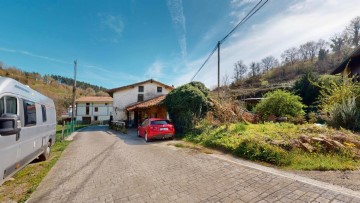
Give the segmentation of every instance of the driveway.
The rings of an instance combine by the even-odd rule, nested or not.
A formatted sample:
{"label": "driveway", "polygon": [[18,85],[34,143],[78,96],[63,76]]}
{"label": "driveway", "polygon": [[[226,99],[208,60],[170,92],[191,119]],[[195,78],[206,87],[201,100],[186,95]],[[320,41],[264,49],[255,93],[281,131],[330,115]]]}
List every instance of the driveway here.
{"label": "driveway", "polygon": [[126,135],[110,131],[104,126],[94,126],[86,129],[76,135],[75,139],[64,152],[62,156],[46,177],[28,202],[178,202],[325,202],[360,202],[359,193],[350,190],[285,173],[262,166],[244,161],[228,158],[222,155],[206,154],[192,150],[169,146],[167,141],[161,141],[145,143],[143,139],[137,137],[135,131],[131,131]]}

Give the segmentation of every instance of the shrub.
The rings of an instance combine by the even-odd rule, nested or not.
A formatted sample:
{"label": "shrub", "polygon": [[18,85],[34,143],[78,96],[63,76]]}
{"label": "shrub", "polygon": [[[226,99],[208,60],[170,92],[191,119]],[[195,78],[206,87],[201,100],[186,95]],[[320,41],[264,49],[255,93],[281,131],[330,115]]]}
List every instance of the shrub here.
{"label": "shrub", "polygon": [[200,118],[204,117],[209,108],[208,95],[209,91],[202,83],[198,82],[193,82],[181,86],[171,91],[167,96],[164,101],[164,103],[167,108],[170,117],[174,123],[177,131],[178,132],[182,133],[192,128],[195,124]]}
{"label": "shrub", "polygon": [[324,113],[328,113],[330,115],[327,119],[328,124],[332,126],[337,128],[341,127],[353,130],[357,130],[360,129],[358,122],[360,119],[360,101],[359,97],[360,93],[360,88],[359,84],[351,79],[346,78],[340,82],[333,82],[328,86],[320,84],[322,97],[321,100],[321,108]]}
{"label": "shrub", "polygon": [[256,105],[255,110],[255,111],[261,115],[265,118],[269,116],[270,115],[274,115],[280,117],[284,116],[293,117],[304,115],[305,113],[302,109],[306,106],[301,103],[301,99],[300,97],[293,94],[292,93],[281,90],[275,90],[277,91],[267,93],[265,94],[265,98],[261,102]]}
{"label": "shrub", "polygon": [[312,81],[317,81],[319,77],[310,72],[307,72],[309,73],[303,75],[300,79],[296,81],[292,89],[294,93],[302,98],[302,102],[309,107],[311,106],[315,106],[319,95],[320,95],[320,88],[312,83]]}
{"label": "shrub", "polygon": [[353,98],[343,99],[342,103],[336,103],[330,113],[330,118],[328,121],[329,125],[330,125],[337,128],[343,127],[347,129],[354,130],[359,129],[360,125],[359,123],[360,119],[360,112],[356,105],[355,97],[351,97]]}

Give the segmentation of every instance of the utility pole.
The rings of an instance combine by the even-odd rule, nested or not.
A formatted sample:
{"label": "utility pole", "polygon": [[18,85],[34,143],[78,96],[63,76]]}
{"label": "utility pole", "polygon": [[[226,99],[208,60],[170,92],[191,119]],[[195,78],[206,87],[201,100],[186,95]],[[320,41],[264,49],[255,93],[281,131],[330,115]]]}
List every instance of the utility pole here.
{"label": "utility pole", "polygon": [[75,128],[74,124],[75,120],[75,108],[76,92],[76,72],[77,64],[77,60],[75,60],[74,63],[74,78],[73,91],[72,106],[72,128],[73,132]]}
{"label": "utility pole", "polygon": [[220,42],[219,40],[217,45],[218,53],[218,94],[219,104],[220,102]]}

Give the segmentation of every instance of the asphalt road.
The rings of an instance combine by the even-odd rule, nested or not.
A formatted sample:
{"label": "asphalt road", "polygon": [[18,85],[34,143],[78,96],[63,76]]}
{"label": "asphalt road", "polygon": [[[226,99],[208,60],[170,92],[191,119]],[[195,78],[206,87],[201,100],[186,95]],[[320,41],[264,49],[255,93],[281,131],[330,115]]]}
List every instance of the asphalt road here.
{"label": "asphalt road", "polygon": [[297,177],[254,164],[247,165],[220,155],[211,155],[198,152],[194,150],[179,148],[169,145],[169,141],[160,141],[145,143],[143,139],[136,136],[135,131],[131,131],[126,135],[109,131],[106,126],[95,126],[78,133],[73,141],[64,152],[62,156],[30,198],[28,202],[177,202],[360,202],[359,193],[331,186],[314,181]]}

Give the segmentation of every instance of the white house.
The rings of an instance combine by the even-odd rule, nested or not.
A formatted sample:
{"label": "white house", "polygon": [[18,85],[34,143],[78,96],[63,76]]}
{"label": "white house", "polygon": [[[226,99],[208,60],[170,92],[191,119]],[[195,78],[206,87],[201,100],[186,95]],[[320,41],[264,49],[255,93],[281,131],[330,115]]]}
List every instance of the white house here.
{"label": "white house", "polygon": [[113,97],[114,111],[114,120],[122,120],[127,122],[129,126],[136,126],[145,118],[156,117],[160,117],[167,118],[167,112],[163,105],[161,105],[165,97],[164,95],[168,94],[173,88],[173,87],[162,83],[152,79],[145,81],[108,90],[108,93]]}
{"label": "white house", "polygon": [[113,112],[113,101],[112,97],[100,97],[92,96],[90,97],[82,97],[76,100],[76,120],[79,121],[91,122],[94,121],[105,121],[110,120],[110,116],[112,116]]}

